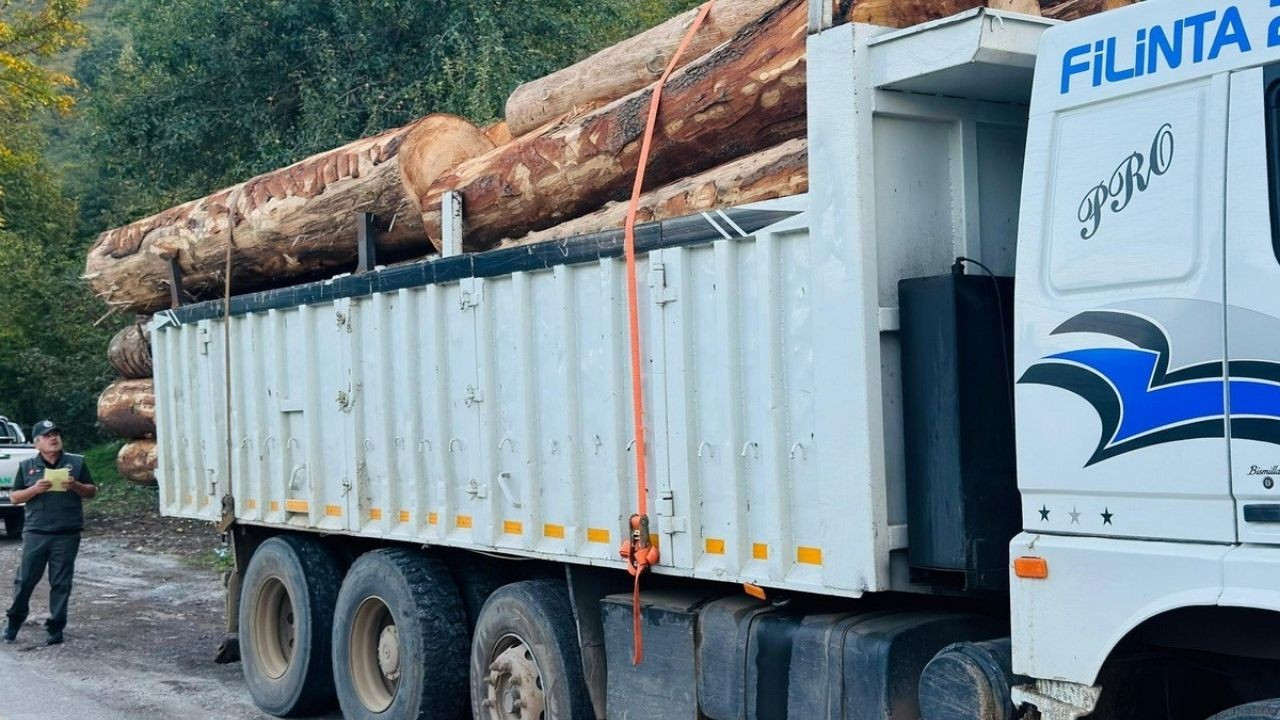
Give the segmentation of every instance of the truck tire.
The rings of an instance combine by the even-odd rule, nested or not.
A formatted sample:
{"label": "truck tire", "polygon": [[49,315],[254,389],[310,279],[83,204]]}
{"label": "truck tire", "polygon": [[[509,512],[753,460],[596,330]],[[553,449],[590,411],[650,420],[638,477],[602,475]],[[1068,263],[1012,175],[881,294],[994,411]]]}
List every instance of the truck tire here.
{"label": "truck tire", "polygon": [[482,556],[472,557],[463,556],[450,563],[450,568],[456,580],[467,618],[468,641],[473,633],[481,612],[489,597],[504,585],[514,579],[503,567]]}
{"label": "truck tire", "polygon": [[9,539],[16,539],[22,536],[25,520],[25,512],[21,509],[17,512],[11,512],[5,516],[5,537]]}
{"label": "truck tire", "polygon": [[332,639],[337,695],[345,719],[356,720],[454,720],[465,715],[467,696],[467,629],[462,600],[448,568],[439,560],[408,549],[383,549],[364,554],[351,566],[339,594]]}
{"label": "truck tire", "polygon": [[531,580],[506,585],[493,594],[484,606],[475,629],[471,654],[471,694],[474,720],[593,720],[594,713],[585,684],[574,617],[564,581],[558,580]]}
{"label": "truck tire", "polygon": [[266,540],[252,555],[242,582],[239,622],[242,667],[248,689],[257,706],[267,713],[281,717],[292,717],[314,714],[332,706],[334,694],[331,664],[330,635],[338,587],[341,577],[334,559],[324,546],[311,538],[283,535]]}
{"label": "truck tire", "polygon": [[1213,716],[1208,720],[1280,720],[1280,698],[1242,705]]}

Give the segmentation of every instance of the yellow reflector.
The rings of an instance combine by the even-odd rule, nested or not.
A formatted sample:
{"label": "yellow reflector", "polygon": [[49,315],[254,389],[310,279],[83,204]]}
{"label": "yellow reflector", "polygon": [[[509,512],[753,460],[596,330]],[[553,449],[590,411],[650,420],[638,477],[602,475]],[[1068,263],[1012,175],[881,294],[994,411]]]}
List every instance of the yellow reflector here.
{"label": "yellow reflector", "polygon": [[341,517],[343,512],[341,506],[335,505],[325,505],[325,512],[326,516],[331,517]]}
{"label": "yellow reflector", "polygon": [[523,526],[522,522],[510,520],[505,520],[503,523],[503,530],[504,534],[513,535],[523,535]]}
{"label": "yellow reflector", "polygon": [[544,524],[544,536],[549,538],[560,539],[565,539],[565,529],[564,525],[546,523],[548,524]]}
{"label": "yellow reflector", "polygon": [[465,515],[456,515],[455,527],[462,529],[472,529],[472,517]]}
{"label": "yellow reflector", "polygon": [[743,583],[743,587],[746,594],[750,596],[763,601],[767,600],[766,592],[762,587],[749,583]]}
{"label": "yellow reflector", "polygon": [[369,511],[369,519],[372,521],[380,521],[383,514],[381,508],[371,508]]}
{"label": "yellow reflector", "polygon": [[1044,558],[1036,557],[1020,557],[1014,560],[1014,569],[1017,577],[1025,579],[1047,579],[1049,575],[1049,571],[1047,562]]}
{"label": "yellow reflector", "polygon": [[401,510],[398,514],[398,519],[400,523],[409,523],[411,518],[410,512],[406,510]]}
{"label": "yellow reflector", "polygon": [[764,543],[754,543],[752,551],[754,560],[768,560],[769,556],[769,546]]}
{"label": "yellow reflector", "polygon": [[299,500],[286,500],[285,507],[286,512],[293,513],[305,513],[309,512],[309,504],[307,501]]}
{"label": "yellow reflector", "polygon": [[607,529],[593,528],[588,528],[587,533],[587,541],[593,543],[602,543],[606,544],[610,542],[610,533]]}
{"label": "yellow reflector", "polygon": [[818,548],[808,547],[797,547],[797,562],[801,564],[812,565],[823,565],[822,550]]}
{"label": "yellow reflector", "polygon": [[428,514],[428,525],[437,525],[439,520],[438,513],[432,512]]}
{"label": "yellow reflector", "polygon": [[726,545],[724,539],[707,538],[705,543],[706,553],[714,555],[725,555]]}

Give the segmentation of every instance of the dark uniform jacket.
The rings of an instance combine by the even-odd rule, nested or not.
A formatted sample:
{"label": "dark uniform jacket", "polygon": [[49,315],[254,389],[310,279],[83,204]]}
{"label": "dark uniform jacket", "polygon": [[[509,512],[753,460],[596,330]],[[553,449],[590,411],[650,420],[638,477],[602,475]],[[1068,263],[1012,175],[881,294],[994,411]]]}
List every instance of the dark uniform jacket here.
{"label": "dark uniform jacket", "polygon": [[[79,533],[83,527],[82,498],[71,490],[60,492],[51,490],[35,497],[26,504],[25,517],[25,532],[46,535]],[[63,452],[56,463],[48,464],[40,454],[21,462],[12,489],[17,490],[32,487],[43,478],[47,469],[67,468],[71,479],[87,484],[93,484],[83,456]]]}

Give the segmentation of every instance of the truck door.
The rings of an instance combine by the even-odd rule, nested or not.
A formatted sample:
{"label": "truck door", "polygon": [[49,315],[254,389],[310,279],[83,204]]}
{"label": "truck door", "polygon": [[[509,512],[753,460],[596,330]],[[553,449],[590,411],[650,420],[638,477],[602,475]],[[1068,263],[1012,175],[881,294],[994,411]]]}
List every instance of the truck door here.
{"label": "truck door", "polygon": [[1228,346],[1231,455],[1230,466],[1241,543],[1280,543],[1280,414],[1280,160],[1280,65],[1237,72],[1232,75],[1226,213],[1226,315]]}
{"label": "truck door", "polygon": [[1017,442],[1024,529],[1033,532],[1234,543],[1235,507],[1229,482],[1224,397],[1223,226],[1228,78],[1221,75],[1064,110],[1034,121],[1028,141],[1029,171],[1024,196],[1017,285]]}

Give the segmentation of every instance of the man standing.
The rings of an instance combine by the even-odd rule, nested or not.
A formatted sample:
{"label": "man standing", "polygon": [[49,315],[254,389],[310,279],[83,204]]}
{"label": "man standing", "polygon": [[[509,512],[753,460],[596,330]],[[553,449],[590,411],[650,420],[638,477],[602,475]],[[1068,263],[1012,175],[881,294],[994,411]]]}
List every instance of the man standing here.
{"label": "man standing", "polygon": [[52,421],[45,420],[35,424],[32,435],[39,455],[21,462],[10,499],[15,503],[26,503],[22,560],[14,581],[14,600],[7,612],[8,622],[3,634],[5,642],[13,642],[28,615],[30,597],[48,565],[50,592],[50,618],[46,623],[47,645],[62,644],[75,561],[78,551],[83,523],[82,500],[95,497],[97,490],[82,456],[63,452],[60,430]]}

